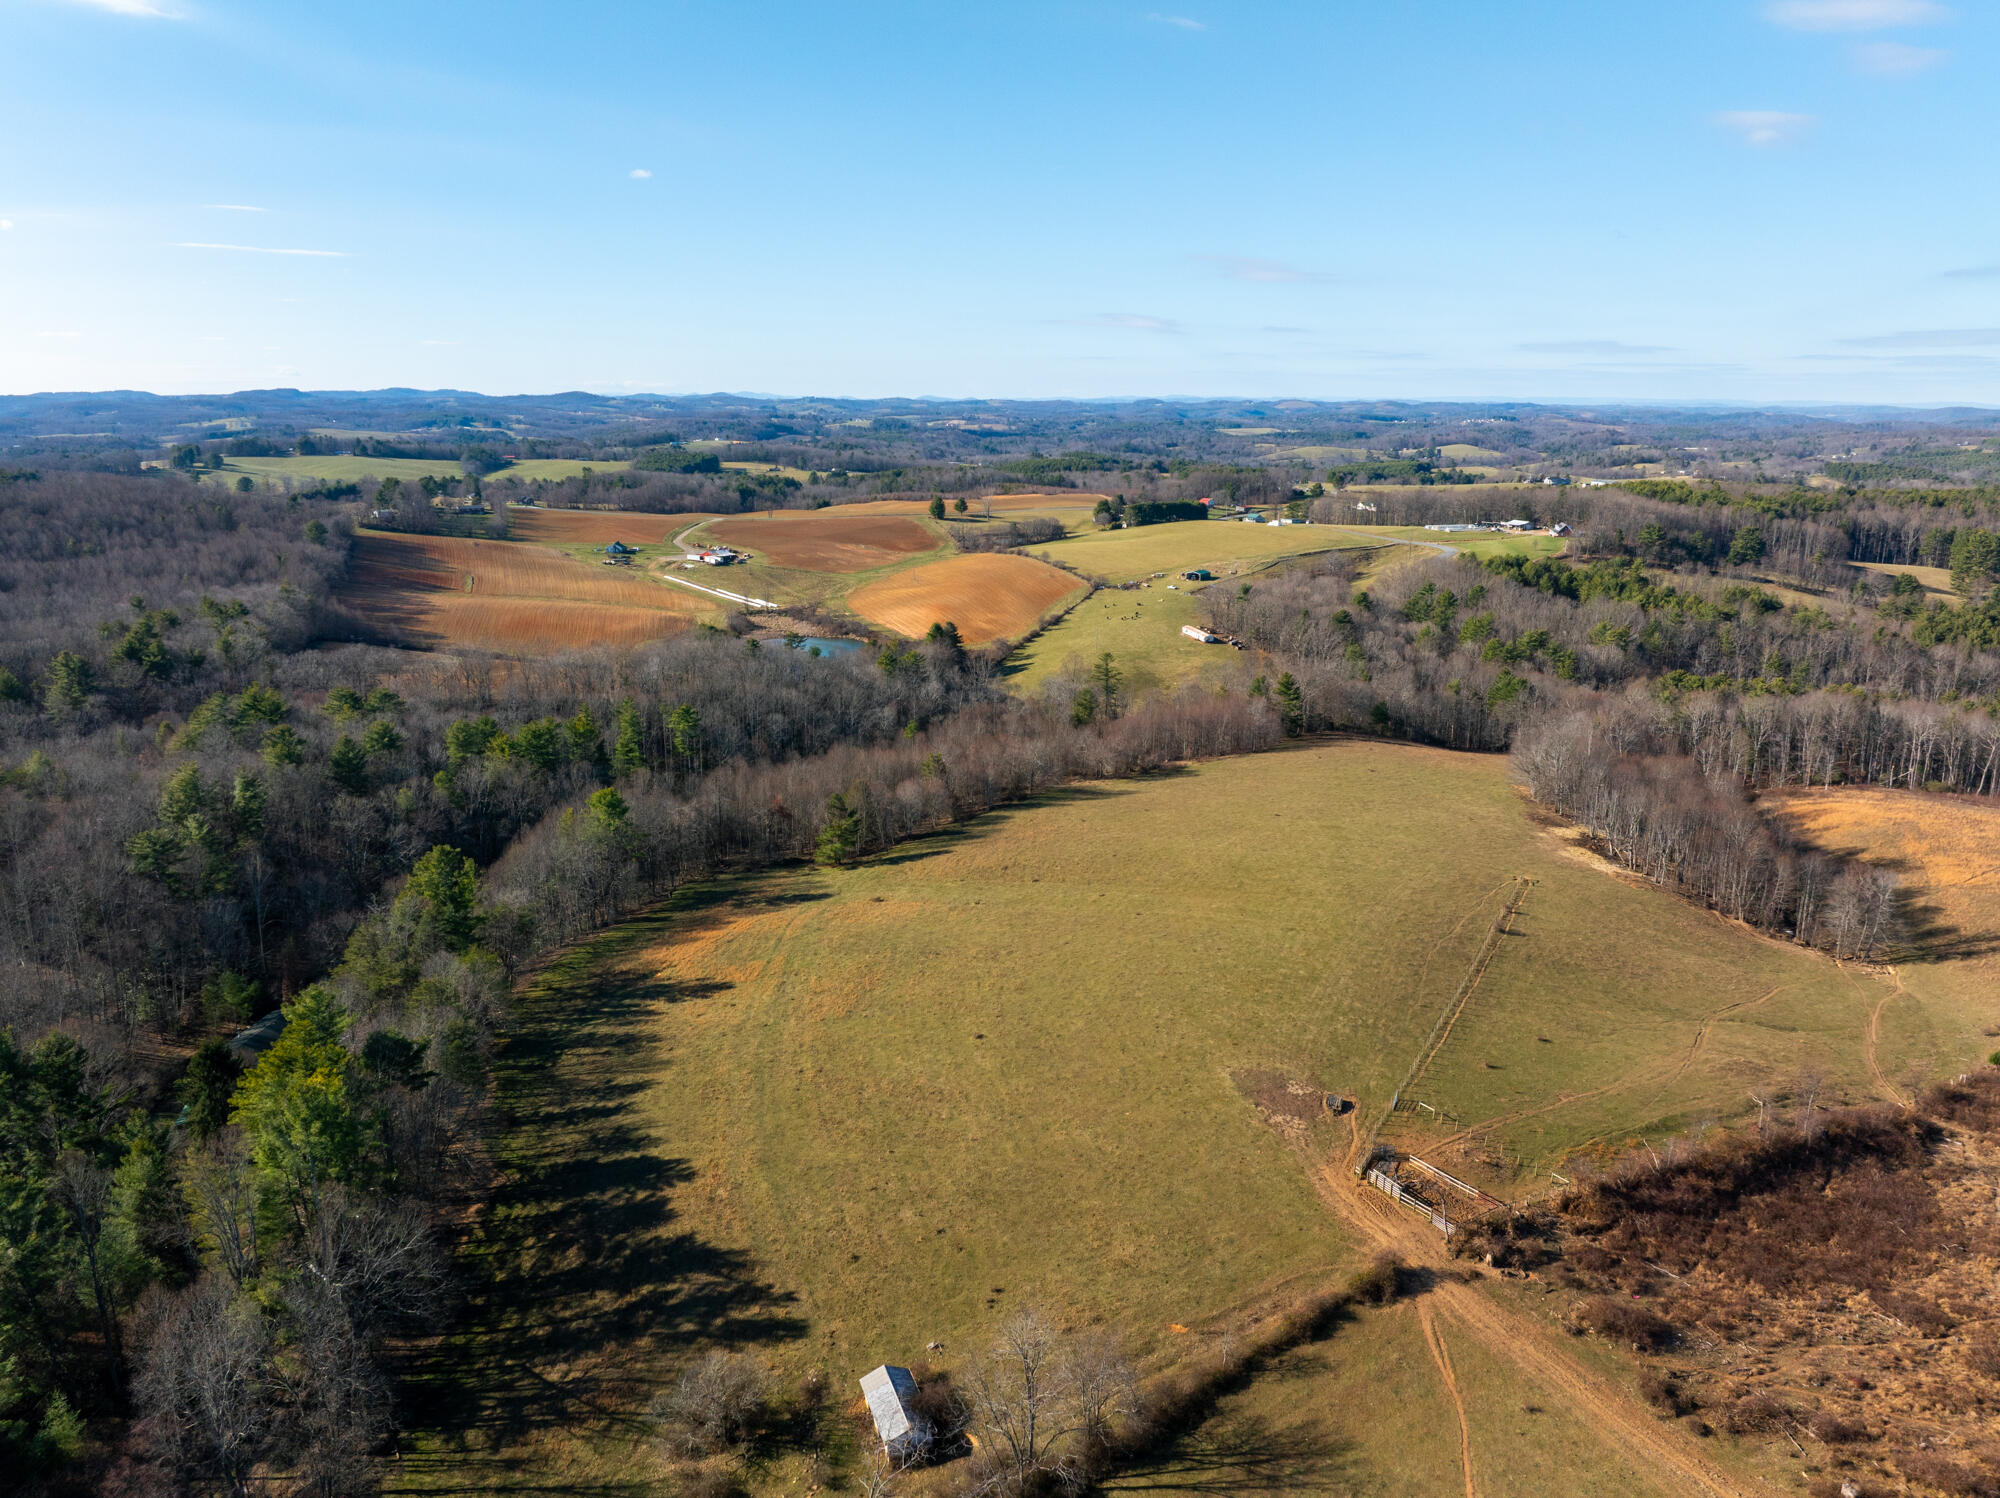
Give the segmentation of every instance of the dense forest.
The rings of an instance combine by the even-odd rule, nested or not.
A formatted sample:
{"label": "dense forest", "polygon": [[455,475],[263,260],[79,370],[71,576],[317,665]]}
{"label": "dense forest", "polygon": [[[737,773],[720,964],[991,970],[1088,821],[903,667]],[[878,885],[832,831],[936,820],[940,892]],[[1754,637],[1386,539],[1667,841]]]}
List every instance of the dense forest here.
{"label": "dense forest", "polygon": [[[1957,459],[1905,475],[1895,452],[1984,450],[1964,415],[1704,418],[1456,407],[968,405],[316,397],[270,393],[156,408],[118,396],[0,402],[0,435],[22,464],[0,476],[0,1462],[32,1489],[130,1492],[371,1492],[398,1414],[389,1348],[450,1318],[455,1291],[440,1226],[482,1190],[476,1140],[514,976],[545,951],[717,871],[802,858],[841,863],[1077,776],[1121,776],[1333,729],[1513,755],[1524,785],[1612,857],[1713,908],[1846,957],[1898,939],[1893,880],[1793,839],[1757,805],[1767,786],[1867,782],[1990,795],[2000,792],[2000,496]],[[441,524],[434,498],[486,499],[503,534],[505,500],[685,513],[831,505],[888,493],[981,498],[1034,486],[1106,494],[1098,519],[1176,519],[1202,497],[1377,524],[1563,518],[1575,534],[1564,559],[1428,557],[1359,585],[1350,563],[1313,559],[1204,590],[1207,622],[1256,650],[1235,687],[1127,700],[1115,665],[1020,696],[951,633],[823,660],[709,629],[645,647],[517,662],[363,647],[335,595],[358,519],[421,529]],[[377,427],[369,451],[461,461],[456,478],[225,486],[198,481],[224,451],[307,453],[339,422]],[[1416,481],[1358,491],[1358,464],[1459,465],[1459,443],[1532,473],[1601,459],[1602,485]],[[1641,459],[1698,447],[1751,455],[1784,478],[1621,475]],[[509,456],[612,457],[634,466],[542,481],[507,476]],[[954,527],[1000,548],[1046,540],[1049,521]],[[1831,488],[1800,476],[1833,447],[1877,455]],[[228,1041],[283,1008],[261,1055]],[[724,469],[708,441],[771,469]]]}

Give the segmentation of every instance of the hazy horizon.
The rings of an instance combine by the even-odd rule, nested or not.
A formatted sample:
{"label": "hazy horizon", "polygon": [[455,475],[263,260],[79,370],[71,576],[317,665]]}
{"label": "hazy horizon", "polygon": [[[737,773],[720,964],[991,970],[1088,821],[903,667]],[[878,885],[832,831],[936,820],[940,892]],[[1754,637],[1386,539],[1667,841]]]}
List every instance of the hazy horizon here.
{"label": "hazy horizon", "polygon": [[1996,19],[1987,11],[1920,0],[1726,0],[1610,14],[1579,3],[1385,10],[1272,3],[1157,11],[1133,4],[1031,4],[941,15],[892,5],[643,8],[244,5],[237,0],[6,0],[9,96],[0,105],[0,391],[444,388],[636,393],[809,390],[844,399],[923,389],[954,399],[1338,399],[1927,407],[2000,403],[2000,210],[1982,193]]}

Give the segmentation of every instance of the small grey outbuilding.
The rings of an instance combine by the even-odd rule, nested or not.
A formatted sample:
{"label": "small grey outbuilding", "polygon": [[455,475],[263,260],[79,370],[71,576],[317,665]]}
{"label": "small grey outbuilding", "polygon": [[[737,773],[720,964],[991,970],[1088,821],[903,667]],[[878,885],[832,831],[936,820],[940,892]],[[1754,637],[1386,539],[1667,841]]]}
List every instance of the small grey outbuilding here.
{"label": "small grey outbuilding", "polygon": [[931,1433],[926,1422],[915,1411],[917,1384],[909,1369],[884,1364],[872,1370],[859,1380],[861,1388],[886,1454],[893,1460],[903,1462],[917,1457],[929,1443]]}

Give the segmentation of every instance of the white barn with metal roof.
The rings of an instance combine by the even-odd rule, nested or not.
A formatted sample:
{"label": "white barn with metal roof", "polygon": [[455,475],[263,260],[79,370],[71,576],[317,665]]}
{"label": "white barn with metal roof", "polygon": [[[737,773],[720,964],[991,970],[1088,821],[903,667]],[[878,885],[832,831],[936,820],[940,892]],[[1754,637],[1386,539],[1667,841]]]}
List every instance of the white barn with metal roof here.
{"label": "white barn with metal roof", "polygon": [[909,1369],[883,1364],[860,1378],[861,1388],[885,1451],[893,1460],[904,1461],[916,1456],[930,1441],[928,1425],[915,1412],[917,1384]]}

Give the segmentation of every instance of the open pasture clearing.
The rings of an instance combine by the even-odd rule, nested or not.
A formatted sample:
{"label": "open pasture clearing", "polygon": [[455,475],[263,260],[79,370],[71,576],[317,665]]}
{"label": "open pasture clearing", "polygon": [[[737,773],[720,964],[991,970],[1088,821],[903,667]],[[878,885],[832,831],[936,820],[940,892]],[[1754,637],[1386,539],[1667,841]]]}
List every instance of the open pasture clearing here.
{"label": "open pasture clearing", "polygon": [[1225,1397],[1214,1416],[1155,1460],[1106,1484],[1108,1493],[1165,1495],[1240,1492],[1354,1498],[1444,1498],[1464,1492],[1464,1461],[1469,1448],[1476,1491],[1487,1498],[1573,1498],[1615,1494],[1622,1498],[1668,1498],[1679,1489],[1639,1470],[1551,1391],[1436,1318],[1432,1329],[1453,1371],[1453,1386],[1446,1385],[1422,1323],[1427,1308],[1415,1302],[1362,1311],[1327,1339],[1287,1353],[1248,1386]]}
{"label": "open pasture clearing", "polygon": [[935,622],[955,622],[965,643],[973,646],[1017,638],[1031,631],[1046,615],[1087,586],[1081,580],[1046,564],[1017,554],[962,554],[897,572],[855,590],[845,601],[851,610],[868,621],[911,638],[922,636]]}
{"label": "open pasture clearing", "polygon": [[[1571,1122],[1570,1143],[1747,1109],[1747,1093],[1824,1058],[1837,1086],[1863,1091],[1864,998],[1837,968],[1594,868],[1529,820],[1498,759],[1358,740],[1203,764],[1175,776],[1073,789],[892,851],[849,871],[793,868],[717,882],[565,954],[528,989],[497,1065],[506,1185],[473,1232],[473,1317],[448,1344],[408,1479],[419,1487],[637,1481],[650,1457],[627,1423],[692,1354],[718,1344],[752,1350],[787,1378],[820,1366],[840,1389],[881,1360],[958,1362],[1021,1302],[1117,1328],[1142,1358],[1172,1356],[1176,1332],[1289,1281],[1311,1281],[1351,1261],[1355,1244],[1315,1194],[1311,1161],[1338,1155],[1347,1129],[1315,1123],[1293,1141],[1260,1119],[1231,1074],[1267,1069],[1360,1097],[1364,1124],[1380,1113],[1518,877],[1532,878],[1528,922],[1493,963],[1482,999],[1550,1057],[1547,1098],[1636,1075],[1664,1077]],[[1750,1007],[1685,1068],[1715,1010],[1776,986],[1791,992],[1785,1007]],[[1498,1113],[1513,1079],[1475,1064],[1458,1103]],[[1352,1390],[1368,1386],[1335,1337],[1323,1354]],[[784,1463],[755,1476],[761,1492],[797,1488],[799,1472]],[[1538,1449],[1532,1425],[1513,1459]]]}
{"label": "open pasture clearing", "polygon": [[1059,561],[1083,573],[1115,583],[1170,572],[1204,567],[1226,576],[1299,555],[1354,547],[1363,543],[1333,527],[1304,524],[1281,526],[1203,519],[1131,528],[1096,530],[1028,549],[1028,554]]}
{"label": "open pasture clearing", "polygon": [[632,466],[628,460],[568,459],[522,459],[489,476],[493,478],[509,478],[524,481],[560,481],[579,477],[586,473],[628,470]]}
{"label": "open pasture clearing", "polygon": [[544,654],[601,643],[628,644],[677,632],[717,610],[705,600],[623,569],[597,568],[526,543],[365,532],[357,533],[348,575],[338,594],[340,601],[387,632],[431,648],[471,648],[507,654]]}
{"label": "open pasture clearing", "polygon": [[1848,566],[1890,578],[1906,573],[1916,577],[1926,590],[1927,599],[1935,599],[1957,603],[1960,597],[1952,586],[1950,568],[1867,562],[1850,562]]}
{"label": "open pasture clearing", "polygon": [[232,485],[245,474],[260,482],[292,483],[325,482],[356,482],[369,478],[397,478],[408,484],[423,478],[462,479],[467,476],[457,460],[431,460],[343,456],[336,455],[305,457],[230,457],[221,471],[204,473],[203,482]]}
{"label": "open pasture clearing", "polygon": [[1137,590],[1102,589],[1077,604],[1062,619],[1011,654],[1005,669],[1012,689],[1030,693],[1053,676],[1065,674],[1078,677],[1105,652],[1112,653],[1124,678],[1124,690],[1135,696],[1197,682],[1219,686],[1250,675],[1254,656],[1222,645],[1202,644],[1180,633],[1184,625],[1201,623],[1196,598],[1200,585],[1159,581]]}
{"label": "open pasture clearing", "polygon": [[845,516],[837,509],[806,511],[772,511],[709,522],[702,528],[701,539],[747,551],[760,561],[776,567],[825,573],[859,573],[895,564],[940,549],[947,543],[925,523],[913,518],[883,515]]}
{"label": "open pasture clearing", "polygon": [[1803,832],[1820,846],[1847,851],[1895,871],[1902,880],[1912,942],[1889,966],[1891,983],[1879,990],[1874,1018],[1875,1062],[1890,1087],[1910,1092],[1912,1075],[1956,1071],[2000,1047],[2000,830],[2000,802],[1983,798],[1873,787],[1838,787],[1787,791],[1768,798]]}

